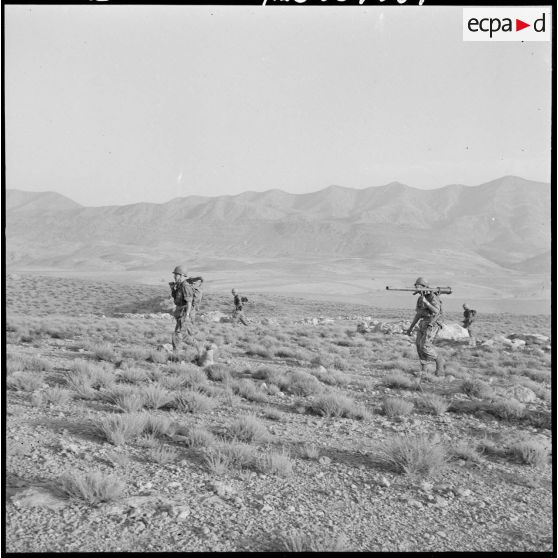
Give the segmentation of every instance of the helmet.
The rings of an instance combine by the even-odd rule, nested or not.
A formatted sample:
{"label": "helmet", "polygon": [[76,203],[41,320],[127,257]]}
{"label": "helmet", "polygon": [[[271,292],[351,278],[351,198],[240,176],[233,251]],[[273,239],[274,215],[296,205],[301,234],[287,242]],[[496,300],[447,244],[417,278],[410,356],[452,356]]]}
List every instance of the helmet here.
{"label": "helmet", "polygon": [[429,286],[427,281],[422,277],[418,277],[414,283],[415,286],[418,285],[425,287],[427,287]]}
{"label": "helmet", "polygon": [[463,309],[468,310],[469,308],[468,304],[464,303],[463,305]]}
{"label": "helmet", "polygon": [[181,266],[176,266],[173,271],[172,273],[174,274],[178,274],[186,276],[187,274],[186,270]]}
{"label": "helmet", "polygon": [[237,291],[234,287],[231,292],[233,294],[237,294]]}

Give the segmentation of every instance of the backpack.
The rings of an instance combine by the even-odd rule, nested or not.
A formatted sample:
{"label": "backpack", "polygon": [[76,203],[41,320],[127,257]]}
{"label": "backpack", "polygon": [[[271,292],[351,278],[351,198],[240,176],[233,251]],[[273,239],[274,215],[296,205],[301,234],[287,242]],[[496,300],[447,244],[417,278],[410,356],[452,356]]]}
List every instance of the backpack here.
{"label": "backpack", "polygon": [[244,296],[240,298],[241,302],[245,303],[248,302],[248,298]]}

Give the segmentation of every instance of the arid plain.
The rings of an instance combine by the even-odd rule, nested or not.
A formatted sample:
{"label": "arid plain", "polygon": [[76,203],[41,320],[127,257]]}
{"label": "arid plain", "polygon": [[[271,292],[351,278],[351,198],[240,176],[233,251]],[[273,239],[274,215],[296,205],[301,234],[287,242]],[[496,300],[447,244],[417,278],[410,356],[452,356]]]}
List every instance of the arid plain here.
{"label": "arid plain", "polygon": [[[12,552],[119,551],[342,551],[549,551],[553,550],[550,317],[482,312],[478,326],[481,346],[470,350],[465,339],[436,342],[447,361],[447,376],[415,378],[418,365],[412,339],[395,332],[411,320],[413,297],[407,294],[408,308],[392,309],[340,301],[335,296],[319,301],[284,295],[247,291],[250,327],[230,324],[231,298],[227,290],[208,285],[194,341],[175,359],[167,350],[174,324],[166,282],[157,285],[32,274],[7,275],[6,546]],[[196,365],[197,346],[216,345],[214,364]],[[447,322],[459,323],[460,313],[448,311]]]}

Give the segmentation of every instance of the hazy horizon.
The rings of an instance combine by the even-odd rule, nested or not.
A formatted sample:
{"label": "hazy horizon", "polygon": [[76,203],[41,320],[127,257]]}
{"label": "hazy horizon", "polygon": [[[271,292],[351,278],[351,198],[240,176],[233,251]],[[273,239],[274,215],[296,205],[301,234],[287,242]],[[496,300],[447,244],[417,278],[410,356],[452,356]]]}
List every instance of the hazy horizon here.
{"label": "hazy horizon", "polygon": [[333,184],[356,189],[397,182],[421,189],[439,188],[449,184],[481,184],[509,174],[543,182],[551,180],[551,43],[469,43],[462,41],[462,8],[432,6],[290,7],[228,6],[6,5],[5,10],[5,111],[6,187],[27,191],[55,191],[87,206],[162,203],[177,197],[234,195],[247,191],[279,190],[295,194],[314,192]]}
{"label": "hazy horizon", "polygon": [[[355,190],[365,190],[371,188],[378,188],[394,184],[402,184],[407,187],[419,190],[436,190],[452,186],[463,186],[467,188],[475,188],[507,177],[501,176],[481,184],[463,184],[453,183],[434,188],[420,188],[409,184],[405,184],[399,181],[395,181],[385,184],[381,184],[358,188],[353,188],[338,184],[330,184],[312,191],[306,192],[291,192],[277,188],[271,188],[264,190],[248,190],[232,194],[215,194],[211,195],[197,194],[188,194],[183,196],[179,196],[160,202],[146,202],[141,200],[118,204],[107,204],[103,203],[95,204],[79,204],[85,207],[96,207],[133,205],[139,203],[146,203],[158,205],[163,205],[175,199],[179,199],[189,197],[205,197],[210,199],[223,196],[234,197],[249,193],[264,193],[274,191],[279,191],[293,195],[300,195],[316,193],[334,187]],[[71,196],[55,190],[29,190],[21,188],[7,188],[7,190],[12,190],[21,191],[29,193],[53,193],[65,196],[73,201],[80,203]],[[512,178],[518,178],[530,182],[540,182],[534,180],[526,179],[525,177],[515,176]]]}

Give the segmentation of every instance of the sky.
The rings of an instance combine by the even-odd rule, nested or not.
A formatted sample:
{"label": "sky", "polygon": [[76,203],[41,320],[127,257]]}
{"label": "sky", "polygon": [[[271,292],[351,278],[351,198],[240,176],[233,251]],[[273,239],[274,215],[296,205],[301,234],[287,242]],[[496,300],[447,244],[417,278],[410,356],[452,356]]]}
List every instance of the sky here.
{"label": "sky", "polygon": [[451,184],[477,185],[507,175],[549,182],[551,159],[551,42],[463,42],[461,7],[393,5],[335,6],[125,6],[101,5],[5,5],[5,129],[6,187],[31,191],[56,191],[84,205],[96,206],[147,202],[164,203],[173,198],[192,195],[212,196],[279,189],[294,193],[312,192],[333,185],[362,189],[398,181],[417,188],[436,188]]}

